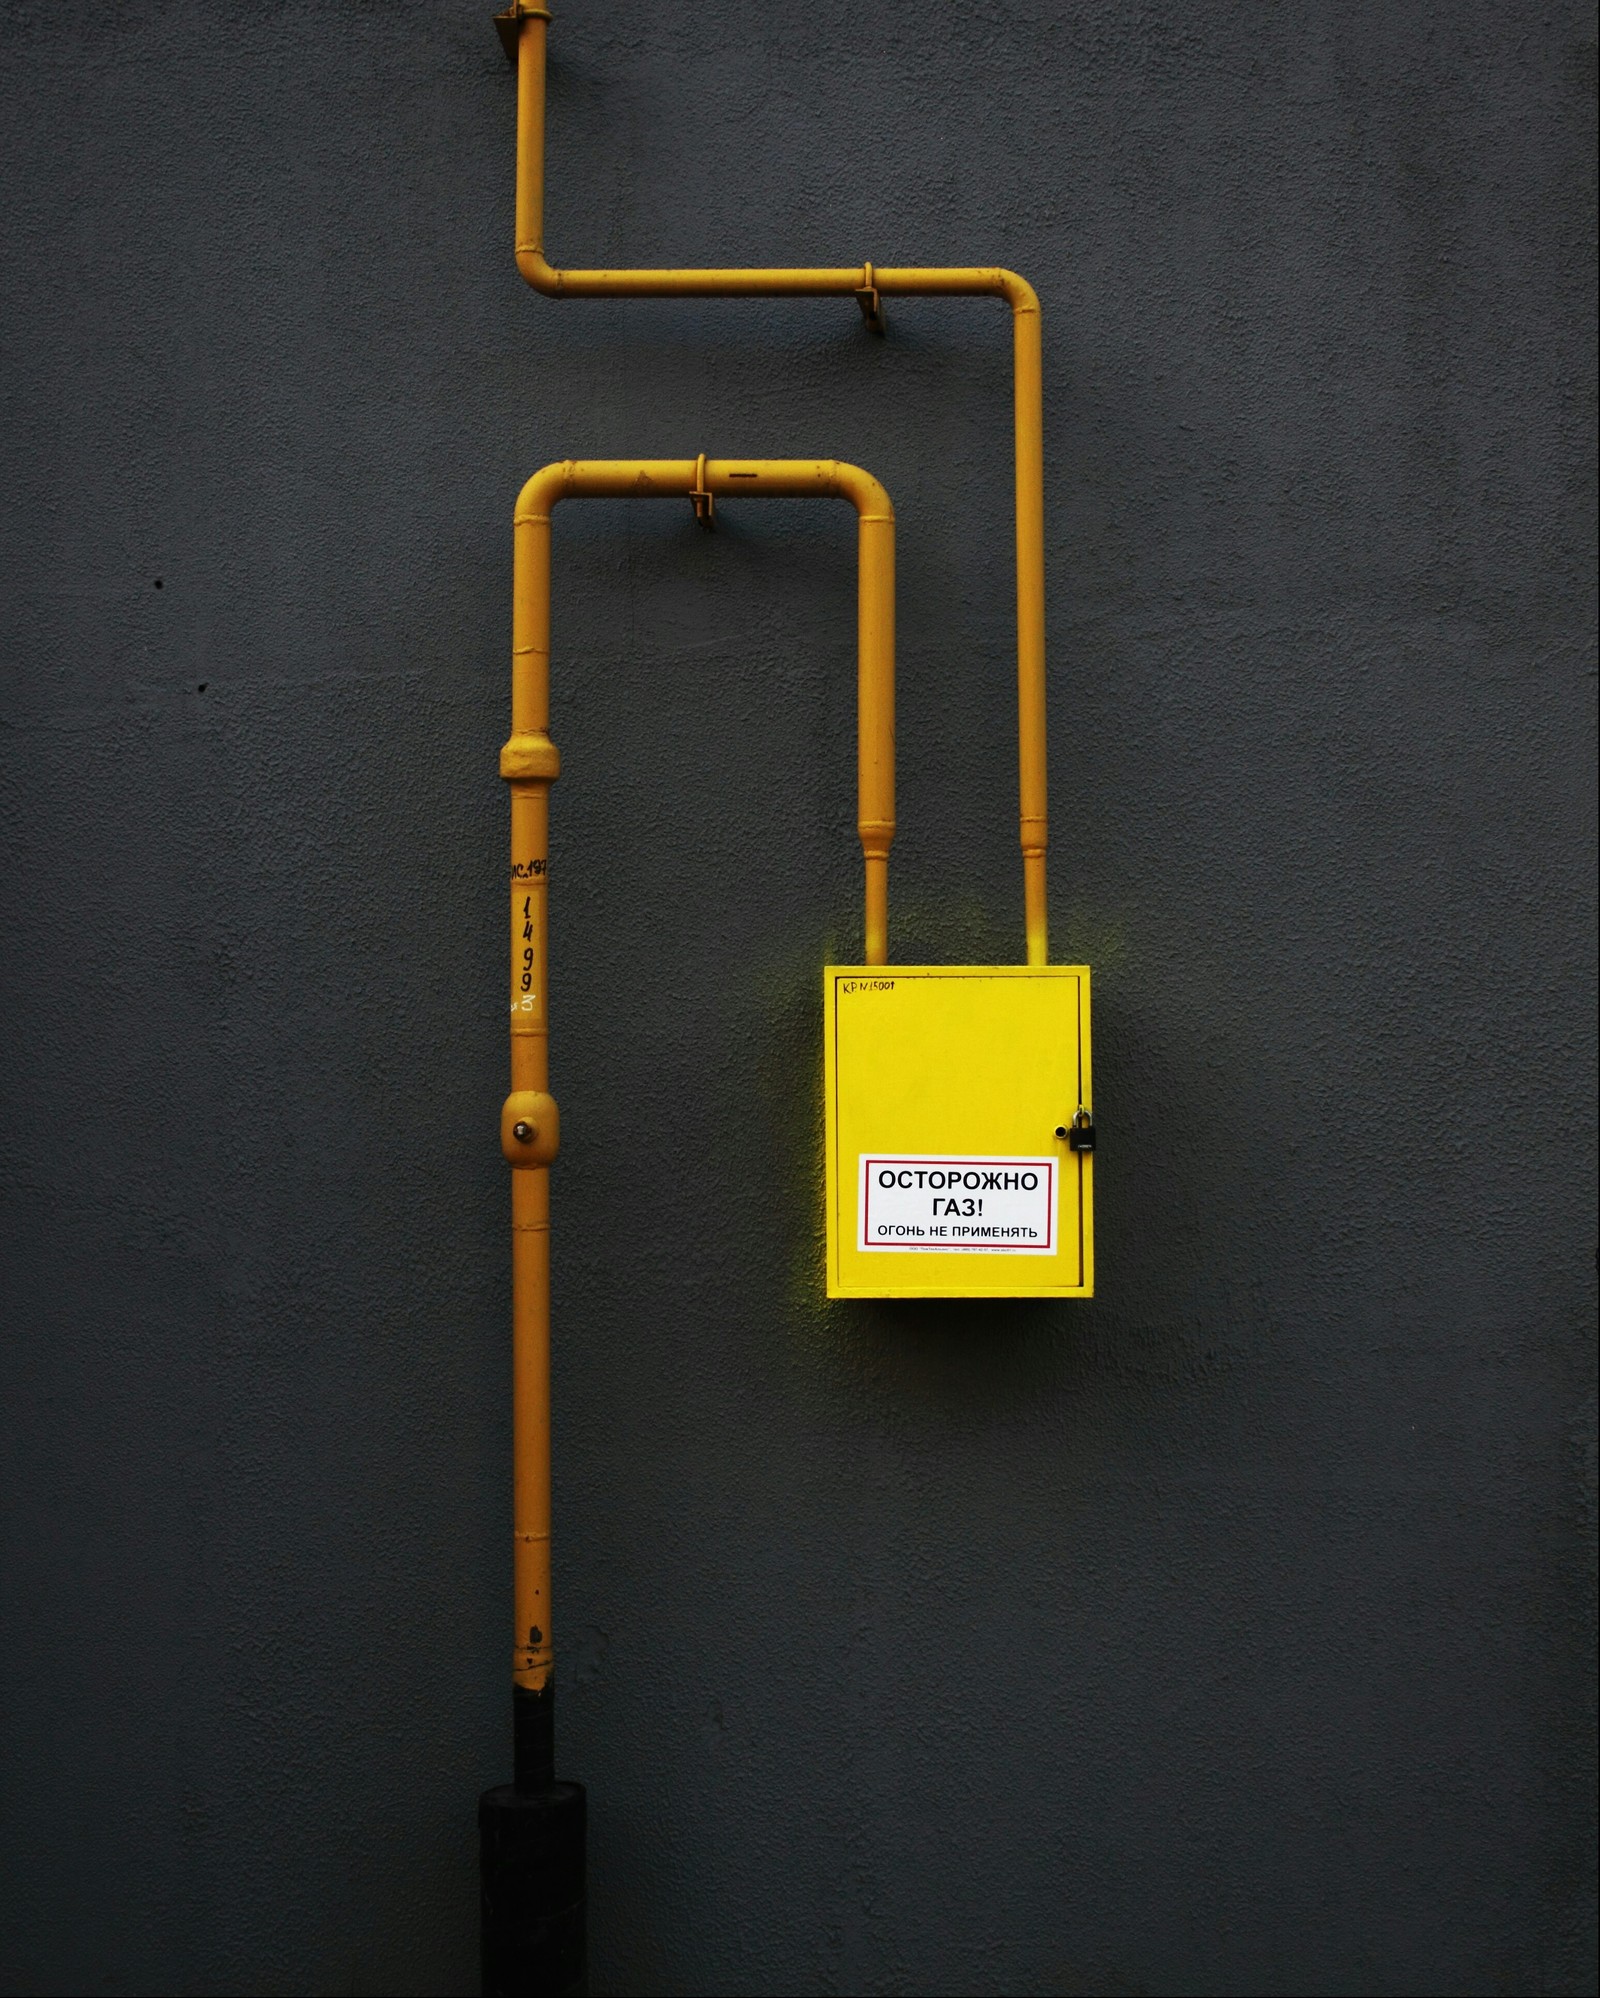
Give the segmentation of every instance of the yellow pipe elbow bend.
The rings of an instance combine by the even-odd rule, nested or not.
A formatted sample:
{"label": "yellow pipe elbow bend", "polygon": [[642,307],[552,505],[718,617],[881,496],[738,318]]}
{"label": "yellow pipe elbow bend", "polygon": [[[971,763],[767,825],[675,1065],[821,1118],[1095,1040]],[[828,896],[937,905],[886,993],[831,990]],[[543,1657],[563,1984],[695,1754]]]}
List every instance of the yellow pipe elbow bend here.
{"label": "yellow pipe elbow bend", "polygon": [[520,491],[513,517],[516,525],[539,519],[547,519],[554,504],[570,493],[576,468],[573,461],[551,462],[531,476]]}
{"label": "yellow pipe elbow bend", "polygon": [[888,491],[875,476],[858,466],[841,461],[832,461],[831,476],[834,489],[839,496],[849,500],[863,519],[873,518],[893,523],[894,511]]}
{"label": "yellow pipe elbow bend", "polygon": [[1008,270],[1000,270],[996,275],[1000,281],[997,290],[1006,299],[1014,314],[1039,314],[1041,310],[1038,294],[1030,282],[1019,274]]}
{"label": "yellow pipe elbow bend", "polygon": [[547,296],[560,296],[564,289],[563,274],[549,263],[540,245],[519,243],[515,249],[516,266],[523,279],[535,290]]}

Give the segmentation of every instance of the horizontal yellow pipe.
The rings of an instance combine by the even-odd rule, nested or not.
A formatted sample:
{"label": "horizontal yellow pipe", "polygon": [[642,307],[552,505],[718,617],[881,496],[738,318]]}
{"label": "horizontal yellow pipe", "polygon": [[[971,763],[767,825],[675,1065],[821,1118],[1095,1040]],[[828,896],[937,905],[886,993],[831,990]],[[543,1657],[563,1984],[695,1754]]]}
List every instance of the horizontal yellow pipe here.
{"label": "horizontal yellow pipe", "polygon": [[519,241],[516,254],[520,272],[535,289],[554,297],[639,296],[680,297],[745,296],[852,296],[874,286],[885,295],[928,296],[995,296],[1009,301],[1015,310],[1039,312],[1038,298],[1024,277],[1000,267],[886,267],[859,265],[845,267],[651,268],[559,269],[550,265],[538,244]]}
{"label": "horizontal yellow pipe", "polygon": [[1024,277],[1003,268],[881,267],[625,269],[562,270],[548,263],[543,246],[548,11],[534,0],[516,0],[500,19],[516,26],[518,81],[518,140],[516,194],[516,260],[523,277],[549,296],[770,296],[853,295],[875,306],[877,295],[995,296],[1008,302],[1013,318],[1020,828],[1024,865],[1026,961],[1042,965],[1048,958],[1046,891],[1047,773],[1045,694],[1042,366],[1039,298]]}
{"label": "horizontal yellow pipe", "polygon": [[851,502],[858,514],[858,827],[865,863],[865,963],[887,963],[887,863],[894,827],[894,514],[881,482],[856,466],[830,460],[701,459],[563,462],[543,467],[523,487],[514,514],[512,734],[501,754],[501,772],[511,786],[510,951],[511,1094],[503,1118],[503,1142],[513,1166],[514,1681],[517,1687],[542,1693],[554,1670],[550,1612],[549,1167],[556,1145],[557,1115],[548,1091],[548,800],[560,761],[548,732],[552,511],[561,500],[578,497],[835,497]]}

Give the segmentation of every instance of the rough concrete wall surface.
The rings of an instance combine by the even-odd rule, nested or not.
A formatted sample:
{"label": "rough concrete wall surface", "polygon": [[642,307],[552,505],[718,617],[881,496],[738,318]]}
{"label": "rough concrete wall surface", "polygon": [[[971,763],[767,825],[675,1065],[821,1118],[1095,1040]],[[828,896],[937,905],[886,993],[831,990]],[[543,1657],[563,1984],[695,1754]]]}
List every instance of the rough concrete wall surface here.
{"label": "rough concrete wall surface", "polygon": [[[727,503],[711,536],[679,505],[572,505],[556,517],[553,861],[557,1602],[561,1770],[590,1784],[592,1975],[607,1993],[1505,1993],[1591,1990],[1593,1814],[1593,13],[1569,0],[1221,0],[656,6],[565,0],[551,34],[549,243],[557,262],[1006,263],[1036,283],[1045,307],[1054,957],[1095,967],[1100,1296],[1085,1306],[827,1306],[818,1251],[819,965],[856,952],[853,518],[844,506]],[[505,1084],[503,891],[511,505],[528,473],[565,455],[841,455],[883,477],[900,514],[900,809],[890,942],[901,962],[1017,959],[1009,337],[997,303],[896,301],[879,343],[848,301],[555,303],[528,292],[511,263],[514,87],[481,0],[131,0],[73,9],[15,0],[0,15],[4,62],[3,1129],[7,1536],[1,1977],[10,1992],[465,1992],[476,1977],[475,1793],[509,1774],[508,1188],[494,1133]]]}

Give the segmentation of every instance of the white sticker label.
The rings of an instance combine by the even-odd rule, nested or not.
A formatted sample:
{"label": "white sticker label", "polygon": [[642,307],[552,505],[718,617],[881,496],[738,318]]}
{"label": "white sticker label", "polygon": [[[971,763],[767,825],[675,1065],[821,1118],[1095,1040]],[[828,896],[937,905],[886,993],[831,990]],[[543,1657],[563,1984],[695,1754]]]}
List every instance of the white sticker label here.
{"label": "white sticker label", "polygon": [[1049,1157],[942,1157],[859,1154],[858,1223],[857,1248],[864,1251],[928,1250],[996,1254],[1052,1255],[1056,1253],[1056,1159]]}

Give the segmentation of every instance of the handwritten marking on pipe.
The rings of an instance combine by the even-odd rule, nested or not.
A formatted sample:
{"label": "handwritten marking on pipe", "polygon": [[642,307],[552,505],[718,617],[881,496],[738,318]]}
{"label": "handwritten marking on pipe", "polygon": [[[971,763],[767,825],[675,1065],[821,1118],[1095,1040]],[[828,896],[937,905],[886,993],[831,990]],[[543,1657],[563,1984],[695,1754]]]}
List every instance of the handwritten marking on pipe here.
{"label": "handwritten marking on pipe", "polygon": [[1056,1254],[1056,1159],[1049,1157],[965,1157],[863,1154],[858,1156],[857,1249],[878,1252],[923,1251],[1045,1256]]}
{"label": "handwritten marking on pipe", "polygon": [[545,982],[544,937],[546,885],[543,879],[517,881],[514,877],[511,887],[511,977],[510,1010],[513,1017],[522,1015],[537,1023],[543,1020],[541,994]]}

